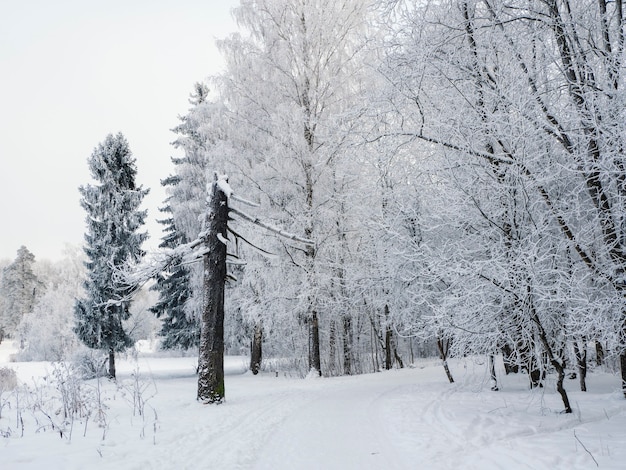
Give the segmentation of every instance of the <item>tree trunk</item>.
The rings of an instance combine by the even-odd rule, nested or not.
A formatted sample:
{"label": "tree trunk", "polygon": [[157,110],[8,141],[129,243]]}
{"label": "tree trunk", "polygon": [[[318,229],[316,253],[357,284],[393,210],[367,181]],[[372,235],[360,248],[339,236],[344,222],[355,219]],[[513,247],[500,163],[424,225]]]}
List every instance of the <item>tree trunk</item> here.
{"label": "tree trunk", "polygon": [[377,345],[377,341],[375,338],[376,333],[373,324],[373,320],[370,323],[370,346],[372,359],[372,363],[374,372],[379,372],[378,358]]}
{"label": "tree trunk", "polygon": [[626,351],[619,355],[619,360],[622,378],[622,392],[624,396],[625,399],[626,397]]}
{"label": "tree trunk", "polygon": [[392,336],[392,332],[391,328],[387,326],[385,333],[385,369],[388,370],[392,369],[393,365],[392,358],[391,344]]}
{"label": "tree trunk", "polygon": [[622,311],[622,315],[624,315],[623,321],[621,329],[620,340],[620,344],[624,349],[620,353],[620,366],[622,386],[622,392],[624,397],[626,398],[626,347],[624,346],[626,343],[626,313]]}
{"label": "tree trunk", "polygon": [[620,367],[621,371],[622,389],[624,397],[626,398],[626,351],[625,351],[620,354]]}
{"label": "tree trunk", "polygon": [[201,331],[198,367],[198,400],[204,403],[222,403],[225,397],[224,374],[224,294],[226,275],[226,246],[218,236],[225,240],[227,236],[228,206],[227,196],[219,188],[216,175],[213,185],[207,216],[207,232],[205,245],[209,252],[204,255],[204,276],[203,283],[204,305],[201,322]]}
{"label": "tree trunk", "polygon": [[492,354],[488,356],[488,361],[490,374],[491,388],[492,391],[497,391],[499,390],[495,368],[495,362],[494,355]]}
{"label": "tree trunk", "polygon": [[108,370],[108,377],[111,379],[115,380],[116,378],[116,373],[115,356],[115,352],[113,348],[110,348],[108,354],[108,361],[109,365]]}
{"label": "tree trunk", "polygon": [[394,342],[393,349],[394,358],[397,364],[400,369],[404,368],[404,366],[403,361],[401,357],[398,353],[397,348],[395,343]]}
{"label": "tree trunk", "polygon": [[450,344],[450,340],[446,340],[439,336],[437,338],[437,345],[440,356],[444,370],[448,379],[450,383],[454,383],[454,380],[450,371],[447,361],[447,356]]}
{"label": "tree trunk", "polygon": [[596,339],[595,343],[596,357],[596,365],[598,366],[602,366],[604,358],[604,350],[602,344],[598,341]]}
{"label": "tree trunk", "polygon": [[536,364],[539,362],[533,357],[529,362],[528,375],[529,373],[530,388],[535,388],[539,387],[539,388],[543,387],[542,380],[541,382],[542,375],[541,371]]}
{"label": "tree trunk", "polygon": [[557,372],[558,376],[557,381],[557,390],[561,397],[565,408],[564,413],[572,413],[572,409],[570,405],[567,393],[563,386],[563,382],[565,375],[565,360],[562,358],[557,358],[548,340],[547,334],[538,316],[532,301],[532,299],[530,284],[528,285],[530,310],[531,319],[535,324],[539,338],[548,356],[550,362]]}
{"label": "tree trunk", "polygon": [[543,386],[541,382],[542,375],[540,366],[540,362],[537,358],[535,353],[536,347],[533,343],[524,342],[518,347],[522,365],[522,369],[526,369],[529,378],[530,388],[537,388]]}
{"label": "tree trunk", "polygon": [[586,339],[583,337],[581,346],[579,345],[578,340],[574,340],[573,345],[578,368],[579,376],[580,388],[582,392],[587,392],[586,385],[587,361],[587,354]]}
{"label": "tree trunk", "polygon": [[386,323],[385,332],[385,369],[388,370],[392,369],[393,365],[392,358],[392,330],[390,324],[389,318],[390,312],[388,305],[385,305],[384,307],[385,325]]}
{"label": "tree trunk", "polygon": [[343,317],[343,369],[345,375],[352,375],[352,354],[353,334],[352,329],[351,318],[347,313]]}
{"label": "tree trunk", "polygon": [[337,356],[337,340],[336,323],[335,319],[331,319],[329,327],[329,350],[328,373],[329,375],[334,376],[338,375]]}
{"label": "tree trunk", "polygon": [[259,321],[255,324],[253,336],[251,344],[251,357],[250,368],[253,374],[253,375],[257,375],[260,369],[262,360],[262,348],[263,330],[262,323],[263,322]]}
{"label": "tree trunk", "polygon": [[309,326],[309,370],[314,371],[320,376],[322,375],[321,366],[320,346],[319,337],[319,319],[316,311],[312,311]]}

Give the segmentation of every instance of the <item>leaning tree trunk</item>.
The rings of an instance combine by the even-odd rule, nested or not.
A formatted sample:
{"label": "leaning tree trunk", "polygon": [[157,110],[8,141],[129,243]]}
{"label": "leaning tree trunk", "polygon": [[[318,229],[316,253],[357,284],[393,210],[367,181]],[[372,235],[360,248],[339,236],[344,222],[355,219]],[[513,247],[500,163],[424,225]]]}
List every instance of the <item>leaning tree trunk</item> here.
{"label": "leaning tree trunk", "polygon": [[450,339],[444,339],[442,336],[438,335],[436,340],[437,346],[440,356],[444,370],[449,381],[449,383],[455,383],[449,367],[447,360],[450,344]]}
{"label": "leaning tree trunk", "polygon": [[225,397],[224,374],[224,294],[226,275],[226,245],[228,214],[228,198],[219,187],[216,176],[212,188],[207,217],[205,245],[208,251],[204,256],[204,273],[203,286],[204,306],[201,321],[201,330],[198,367],[198,400],[204,403],[222,403]]}
{"label": "leaning tree trunk", "polygon": [[[557,379],[556,388],[562,399],[565,408],[564,413],[572,413],[572,409],[568,397],[567,393],[563,385],[565,376],[565,359],[562,357],[558,358],[549,342],[547,334],[540,320],[533,304],[530,301],[531,309],[531,319],[535,324],[541,342],[548,357],[550,362],[557,372]],[[530,291],[530,284],[527,289]]]}

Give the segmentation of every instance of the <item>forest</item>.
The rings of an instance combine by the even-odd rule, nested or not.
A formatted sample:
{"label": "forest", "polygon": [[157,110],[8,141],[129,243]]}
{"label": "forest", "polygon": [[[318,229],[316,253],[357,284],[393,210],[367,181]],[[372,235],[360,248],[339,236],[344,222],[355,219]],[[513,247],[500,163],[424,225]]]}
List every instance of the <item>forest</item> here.
{"label": "forest", "polygon": [[[133,186],[137,168],[124,135],[108,136],[88,160],[96,183],[80,187],[88,224],[85,249],[68,252],[66,259],[55,264],[38,262],[25,246],[3,270],[0,286],[0,336],[19,341],[21,359],[57,361],[94,354],[84,346],[112,355],[140,340],[157,340],[163,349],[198,351],[206,266],[175,249],[193,243],[206,229],[207,204],[216,173],[225,176],[237,199],[230,198],[229,232],[220,238],[229,254],[224,299],[224,346],[226,353],[251,355],[250,370],[286,371],[298,377],[353,375],[409,366],[416,358],[439,357],[450,382],[455,381],[447,359],[481,355],[491,367],[491,388],[499,388],[493,361],[502,360],[507,373],[527,374],[529,387],[541,387],[546,374],[554,374],[565,412],[572,412],[564,378],[576,374],[580,390],[585,391],[588,368],[599,365],[619,376],[626,397],[626,119],[624,14],[622,0],[242,0],[233,13],[241,31],[217,42],[226,64],[225,71],[193,86],[189,109],[174,128],[172,167],[160,182],[168,190],[159,219],[165,230],[160,249],[181,255],[129,301],[106,304],[121,292],[111,266],[140,260],[144,213],[138,209],[144,189]],[[114,184],[135,195],[121,202],[93,195]],[[245,220],[259,220],[295,237],[285,238]],[[115,318],[115,337],[93,337]],[[107,316],[97,319],[96,290]]]}

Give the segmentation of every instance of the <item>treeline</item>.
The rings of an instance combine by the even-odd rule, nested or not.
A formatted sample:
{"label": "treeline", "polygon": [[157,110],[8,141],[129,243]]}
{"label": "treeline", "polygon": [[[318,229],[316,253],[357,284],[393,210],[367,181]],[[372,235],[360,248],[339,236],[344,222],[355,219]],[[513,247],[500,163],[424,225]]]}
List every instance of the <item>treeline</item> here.
{"label": "treeline", "polygon": [[[624,157],[624,14],[621,1],[515,0],[374,1],[242,0],[234,14],[241,31],[217,42],[226,63],[224,72],[194,86],[190,108],[177,125],[172,174],[162,181],[169,194],[163,208],[164,249],[195,240],[201,231],[208,187],[214,171],[230,175],[229,183],[240,194],[260,205],[255,214],[286,230],[315,241],[315,245],[303,247],[233,223],[238,235],[227,244],[233,260],[227,294],[227,342],[233,349],[252,346],[252,369],[269,357],[274,367],[329,375],[352,374],[404,365],[420,354],[439,354],[441,358],[475,354],[504,357],[507,371],[524,370],[531,386],[538,386],[547,370],[555,372],[566,410],[571,410],[563,384],[567,368],[577,368],[584,388],[588,346],[595,343],[598,356],[621,368],[622,379],[626,378],[626,161]],[[161,297],[153,310],[163,321],[164,346],[170,348],[196,347],[203,268],[181,260],[159,277],[155,288]]]}
{"label": "treeline", "polygon": [[[624,353],[625,184],[623,114],[623,13],[620,2],[513,1],[376,2],[305,2],[244,0],[234,13],[242,32],[218,42],[226,63],[225,72],[194,88],[189,113],[182,117],[175,146],[185,155],[174,160],[174,174],[164,181],[169,191],[167,230],[189,241],[201,231],[197,217],[204,209],[206,177],[213,170],[227,173],[236,190],[258,203],[265,219],[316,241],[315,248],[305,249],[255,233],[242,234],[277,257],[263,256],[249,246],[230,247],[246,262],[228,294],[230,316],[240,318],[249,339],[263,337],[266,351],[304,372],[314,369],[328,375],[357,373],[402,363],[425,340],[442,355],[504,355],[507,370],[522,368],[536,387],[547,369],[555,371],[566,409],[570,408],[563,385],[566,368],[579,368],[583,388],[588,345],[593,341],[605,357],[626,366]],[[198,290],[191,289],[185,318],[193,318]],[[194,266],[181,266],[193,286]]]}

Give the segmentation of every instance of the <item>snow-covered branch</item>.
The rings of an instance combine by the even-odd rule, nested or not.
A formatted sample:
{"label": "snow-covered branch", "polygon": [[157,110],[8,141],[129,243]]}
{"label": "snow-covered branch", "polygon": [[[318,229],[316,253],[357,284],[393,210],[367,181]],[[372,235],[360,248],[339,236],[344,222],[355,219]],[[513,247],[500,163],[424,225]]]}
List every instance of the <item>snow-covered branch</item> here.
{"label": "snow-covered branch", "polygon": [[284,238],[300,242],[301,243],[312,246],[315,245],[315,242],[311,240],[306,238],[300,237],[296,235],[278,228],[246,213],[238,209],[231,207],[230,210],[231,212],[252,223],[278,235]]}

